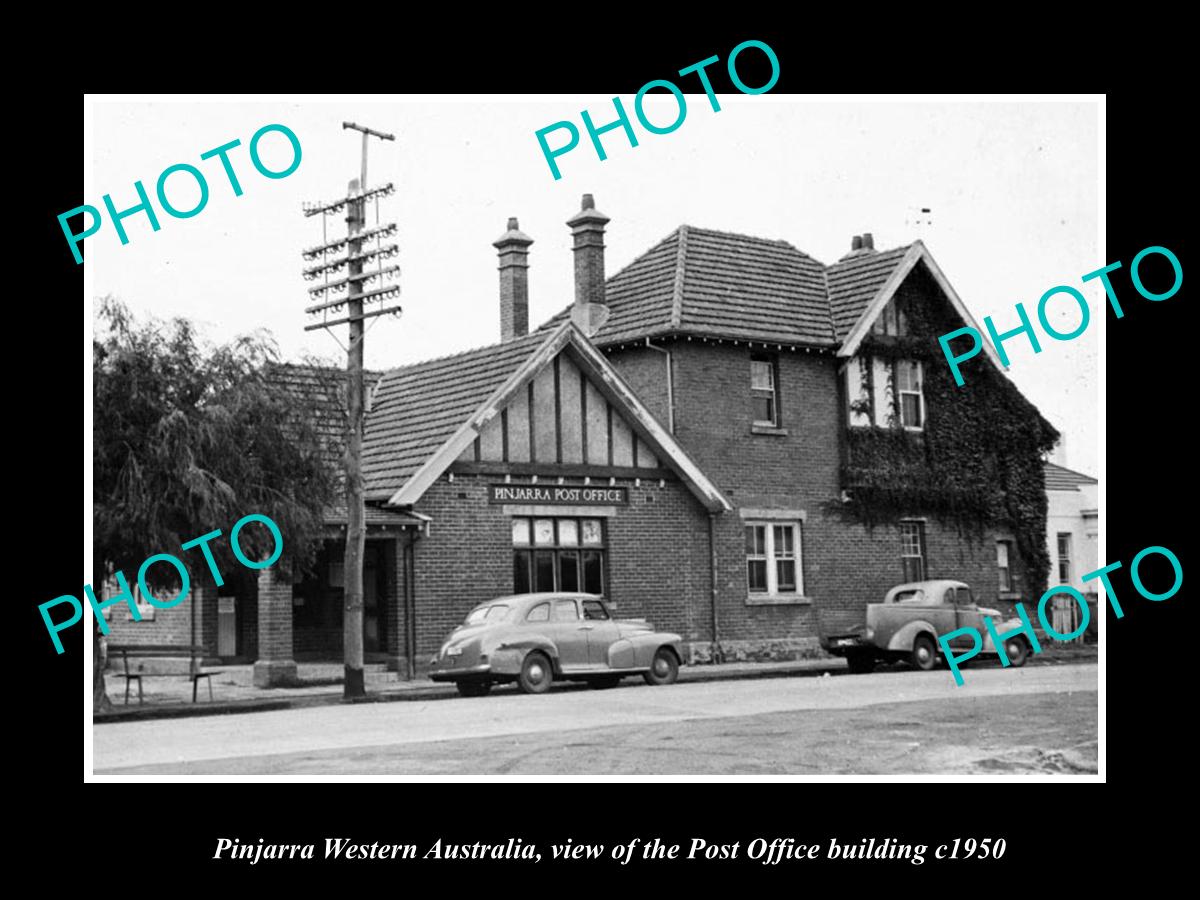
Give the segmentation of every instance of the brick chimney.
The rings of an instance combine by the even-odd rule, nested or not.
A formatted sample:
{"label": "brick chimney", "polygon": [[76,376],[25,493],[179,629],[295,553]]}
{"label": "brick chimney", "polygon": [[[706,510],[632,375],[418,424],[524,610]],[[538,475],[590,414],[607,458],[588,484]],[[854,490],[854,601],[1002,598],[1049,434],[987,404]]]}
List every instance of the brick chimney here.
{"label": "brick chimney", "polygon": [[517,217],[508,218],[507,231],[492,244],[498,249],[499,261],[501,339],[506,342],[528,334],[528,248],[534,241],[519,230]]}
{"label": "brick chimney", "polygon": [[611,220],[595,208],[592,194],[583,194],[581,211],[566,222],[571,228],[574,241],[575,299],[571,318],[580,329],[590,336],[602,325],[608,314],[608,309],[605,302],[604,233],[605,225]]}

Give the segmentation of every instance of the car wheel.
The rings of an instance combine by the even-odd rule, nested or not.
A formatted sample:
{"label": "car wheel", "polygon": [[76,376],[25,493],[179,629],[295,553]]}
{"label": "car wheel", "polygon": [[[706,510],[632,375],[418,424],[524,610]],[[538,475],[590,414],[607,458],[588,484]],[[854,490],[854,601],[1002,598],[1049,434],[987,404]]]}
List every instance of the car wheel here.
{"label": "car wheel", "polygon": [[874,670],[876,662],[872,654],[860,651],[846,654],[846,658],[849,672],[859,674],[869,673]]}
{"label": "car wheel", "polygon": [[927,634],[922,634],[915,637],[910,657],[912,665],[919,670],[926,671],[932,670],[937,664],[937,653],[933,639]]}
{"label": "car wheel", "polygon": [[646,683],[652,685],[671,685],[677,680],[679,669],[679,662],[673,651],[665,646],[657,650],[651,662],[649,670],[643,676]]}
{"label": "car wheel", "polygon": [[1024,639],[1018,637],[1007,641],[1004,648],[1009,660],[1009,665],[1013,667],[1020,667],[1024,665],[1027,659],[1029,650],[1029,646]]}
{"label": "car wheel", "polygon": [[521,691],[532,694],[544,693],[549,690],[553,677],[553,673],[550,661],[545,654],[539,651],[531,651],[524,659],[518,681]]}
{"label": "car wheel", "polygon": [[456,687],[461,696],[466,697],[481,697],[486,695],[490,692],[491,686],[491,682],[468,682],[460,681],[456,683]]}

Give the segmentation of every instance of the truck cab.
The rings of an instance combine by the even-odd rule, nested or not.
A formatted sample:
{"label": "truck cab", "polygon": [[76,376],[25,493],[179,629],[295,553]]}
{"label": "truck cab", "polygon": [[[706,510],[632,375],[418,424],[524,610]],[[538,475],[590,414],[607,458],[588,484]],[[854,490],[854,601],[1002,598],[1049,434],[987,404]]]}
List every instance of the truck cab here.
{"label": "truck cab", "polygon": [[[975,628],[983,637],[982,654],[996,655],[997,651],[983,622],[983,616],[990,616],[998,632],[1008,632],[1021,626],[1019,618],[998,622],[1000,611],[978,606],[968,584],[957,580],[938,579],[897,585],[888,591],[882,602],[867,604],[865,623],[842,632],[822,636],[822,646],[831,654],[845,657],[851,672],[870,672],[879,661],[908,660],[916,669],[929,670],[936,667],[942,652],[938,637],[962,628]],[[1011,666],[1022,666],[1031,648],[1024,637],[1019,635],[1009,639],[1006,650]],[[968,649],[974,644],[969,633],[951,639],[951,649]]]}

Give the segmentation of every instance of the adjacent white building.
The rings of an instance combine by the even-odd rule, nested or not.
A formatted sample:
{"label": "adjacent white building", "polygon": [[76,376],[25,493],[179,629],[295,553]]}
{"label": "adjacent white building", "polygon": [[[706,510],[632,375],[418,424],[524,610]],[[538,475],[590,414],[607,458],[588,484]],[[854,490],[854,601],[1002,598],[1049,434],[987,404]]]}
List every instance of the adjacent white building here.
{"label": "adjacent white building", "polygon": [[[1091,607],[1092,619],[1088,629],[1089,635],[1095,635],[1098,580],[1082,585],[1081,576],[1100,568],[1098,557],[1098,480],[1050,462],[1045,463],[1045,482],[1048,500],[1047,538],[1051,567],[1048,584],[1070,584],[1085,593]],[[1067,634],[1077,626],[1080,613],[1070,597],[1055,597],[1054,624],[1056,630]]]}

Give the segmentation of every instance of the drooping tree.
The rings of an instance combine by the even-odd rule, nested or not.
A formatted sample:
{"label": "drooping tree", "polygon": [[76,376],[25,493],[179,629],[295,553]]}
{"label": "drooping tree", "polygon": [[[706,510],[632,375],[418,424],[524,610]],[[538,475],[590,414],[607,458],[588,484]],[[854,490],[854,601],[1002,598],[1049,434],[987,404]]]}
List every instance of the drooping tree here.
{"label": "drooping tree", "polygon": [[[93,346],[93,587],[98,591],[110,571],[121,570],[133,584],[142,561],[155,553],[170,553],[185,561],[193,586],[212,577],[199,550],[181,551],[181,544],[219,528],[223,535],[209,544],[222,574],[243,568],[233,555],[227,537],[232,524],[249,513],[262,513],[277,523],[284,538],[283,556],[274,564],[287,576],[310,564],[321,541],[323,510],[333,497],[337,476],[322,461],[321,439],[311,410],[270,373],[279,360],[271,335],[262,331],[219,346],[204,345],[193,323],[183,318],[138,320],[119,302],[107,297],[99,303]],[[250,559],[264,559],[274,551],[274,539],[268,530],[254,522],[239,533],[239,546]],[[180,584],[171,565],[155,565],[147,570],[147,587],[176,595]],[[108,708],[96,626],[94,630],[94,710]]]}

